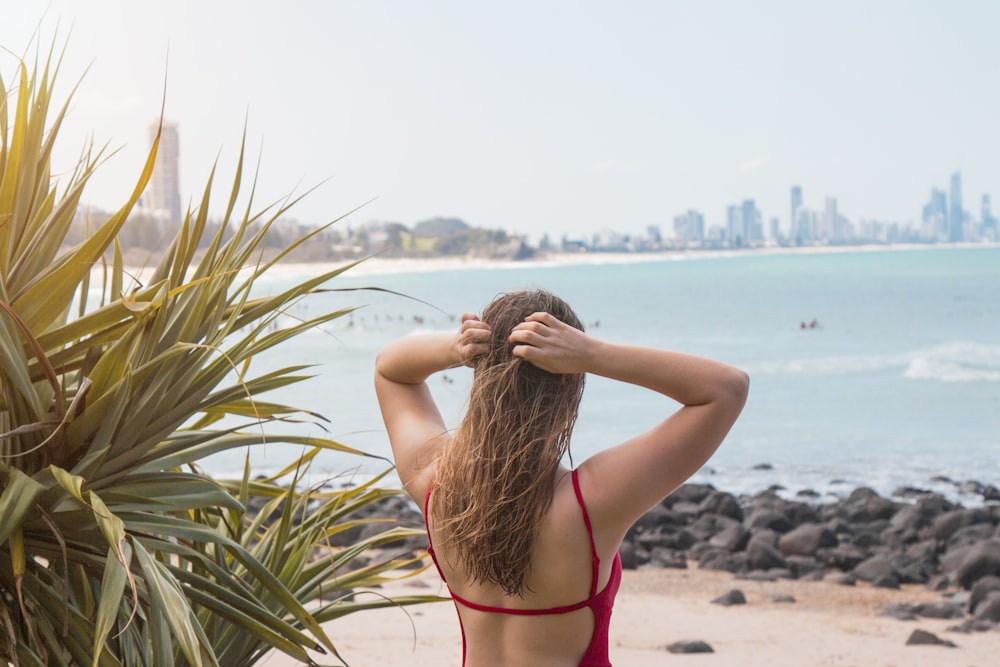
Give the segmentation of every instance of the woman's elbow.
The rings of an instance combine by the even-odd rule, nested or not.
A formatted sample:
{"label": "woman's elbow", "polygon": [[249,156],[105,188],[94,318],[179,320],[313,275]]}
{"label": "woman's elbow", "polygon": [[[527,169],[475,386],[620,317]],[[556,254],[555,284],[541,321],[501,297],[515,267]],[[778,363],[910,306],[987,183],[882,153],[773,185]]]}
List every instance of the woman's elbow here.
{"label": "woman's elbow", "polygon": [[736,368],[732,368],[728,376],[723,384],[723,388],[726,402],[738,407],[741,410],[746,401],[749,392],[750,380],[749,374],[742,370]]}

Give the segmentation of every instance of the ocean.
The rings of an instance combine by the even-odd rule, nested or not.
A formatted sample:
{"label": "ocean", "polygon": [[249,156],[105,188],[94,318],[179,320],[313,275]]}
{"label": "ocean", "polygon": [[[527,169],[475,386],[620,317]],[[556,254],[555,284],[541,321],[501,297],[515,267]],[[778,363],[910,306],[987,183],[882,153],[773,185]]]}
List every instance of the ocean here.
{"label": "ocean", "polygon": [[[287,427],[301,433],[329,437],[377,456],[390,456],[371,382],[375,353],[394,337],[455,328],[462,312],[477,312],[498,293],[532,287],[548,289],[570,302],[592,335],[616,342],[663,347],[718,359],[749,371],[752,386],[745,411],[715,456],[692,480],[735,493],[754,493],[776,485],[788,498],[810,489],[822,500],[866,485],[887,496],[906,486],[938,491],[970,507],[981,503],[981,496],[962,493],[954,483],[971,480],[1000,487],[1000,247],[932,247],[873,251],[644,255],[629,261],[519,264],[452,268],[433,262],[403,273],[348,272],[327,285],[340,291],[315,295],[297,305],[288,317],[306,317],[348,305],[360,309],[255,361],[255,372],[302,363],[314,364],[315,378],[265,397],[308,409],[330,419],[321,427],[309,422]],[[575,462],[650,427],[677,407],[670,400],[648,391],[590,376],[571,448]],[[387,468],[385,460],[324,452],[312,465],[310,481],[357,482]],[[430,385],[447,423],[455,424],[461,416],[471,374],[456,368],[431,378]],[[250,450],[254,475],[280,470],[302,451],[297,447],[273,442]],[[219,454],[204,461],[205,468],[220,475],[241,473],[245,450]],[[279,290],[293,278],[286,275],[259,283],[259,291]]]}

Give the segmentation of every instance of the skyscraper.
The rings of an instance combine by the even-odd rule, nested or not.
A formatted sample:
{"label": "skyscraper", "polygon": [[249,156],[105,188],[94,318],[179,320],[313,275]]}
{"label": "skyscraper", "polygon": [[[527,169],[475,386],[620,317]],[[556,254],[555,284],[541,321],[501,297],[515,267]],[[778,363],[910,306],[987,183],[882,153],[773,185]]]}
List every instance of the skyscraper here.
{"label": "skyscraper", "polygon": [[[176,124],[163,122],[157,155],[147,192],[146,207],[170,226],[181,222],[181,201],[179,189],[179,138]],[[150,143],[155,140],[160,123],[155,123],[150,126]]]}
{"label": "skyscraper", "polygon": [[837,239],[838,210],[837,209],[837,199],[833,197],[826,197],[825,202],[825,212],[823,220],[823,229],[820,235],[824,239],[828,240]]}
{"label": "skyscraper", "polygon": [[789,229],[789,236],[792,237],[796,236],[797,232],[796,228],[799,218],[799,211],[803,203],[802,194],[802,188],[795,184],[791,189],[791,211]]}
{"label": "skyscraper", "polygon": [[949,229],[948,240],[952,242],[959,242],[963,240],[964,236],[963,230],[964,224],[964,211],[962,205],[961,182],[961,173],[958,171],[951,176],[950,190],[949,213],[948,217]]}

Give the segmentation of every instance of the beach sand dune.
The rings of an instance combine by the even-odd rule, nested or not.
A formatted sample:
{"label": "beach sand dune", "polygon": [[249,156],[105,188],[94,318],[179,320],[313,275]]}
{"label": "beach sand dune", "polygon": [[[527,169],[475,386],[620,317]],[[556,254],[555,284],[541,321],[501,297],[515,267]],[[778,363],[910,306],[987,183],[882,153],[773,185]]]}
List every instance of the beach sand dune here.
{"label": "beach sand dune", "polygon": [[[941,594],[916,585],[896,591],[865,586],[848,587],[826,582],[789,581],[759,582],[735,579],[730,573],[696,570],[649,570],[625,571],[611,626],[611,658],[616,667],[731,667],[989,667],[1000,663],[1000,631],[966,634],[946,631],[959,621],[921,618],[913,622],[878,615],[881,608],[897,602],[928,602],[942,599]],[[362,613],[332,622],[325,627],[351,667],[436,667],[461,665],[461,637],[453,604],[437,603],[414,607]],[[381,593],[397,594],[446,593],[432,569],[415,578],[386,586]],[[957,644],[956,648],[905,645],[908,637],[918,627]],[[710,654],[670,654],[664,647],[679,640],[705,640],[715,651]],[[743,591],[748,604],[724,607],[710,602],[733,588]],[[261,663],[269,667],[288,667],[299,663],[276,653]],[[793,596],[796,602],[773,602],[774,595]]]}

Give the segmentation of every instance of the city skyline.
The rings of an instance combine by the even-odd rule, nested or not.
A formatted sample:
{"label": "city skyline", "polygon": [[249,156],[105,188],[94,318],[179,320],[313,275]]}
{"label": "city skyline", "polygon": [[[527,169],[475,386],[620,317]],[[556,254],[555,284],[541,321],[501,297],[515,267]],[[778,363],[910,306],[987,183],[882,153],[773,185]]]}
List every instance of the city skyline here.
{"label": "city skyline", "polygon": [[[180,131],[182,206],[199,195],[217,156],[220,175],[232,168],[246,121],[248,164],[262,152],[258,199],[262,205],[323,182],[291,212],[303,222],[325,222],[375,197],[350,221],[393,220],[410,223],[439,215],[461,217],[480,227],[509,229],[519,233],[586,236],[608,227],[639,234],[652,224],[667,228],[684,211],[702,211],[707,225],[728,224],[728,208],[753,199],[767,236],[776,217],[780,233],[790,232],[789,187],[802,185],[806,209],[826,212],[828,196],[845,219],[920,224],[932,188],[950,193],[949,175],[961,170],[964,208],[978,217],[981,198],[997,190],[1000,134],[994,131],[997,94],[980,76],[1000,59],[1000,43],[992,37],[1000,12],[993,2],[844,2],[829,6],[790,2],[636,3],[623,7],[594,2],[508,3],[501,7],[437,0],[422,4],[305,2],[281,6],[255,1],[129,3],[124,0],[52,0],[46,16],[26,3],[9,8],[0,29],[0,46],[23,55],[37,26],[42,28],[26,58],[58,34],[57,51],[68,35],[60,79],[64,91],[90,66],[64,122],[56,158],[69,169],[87,138],[120,151],[99,170],[84,203],[111,208],[125,200],[148,148],[147,125],[159,113],[166,76],[165,118]],[[0,68],[9,86],[15,56],[1,53]]]}

